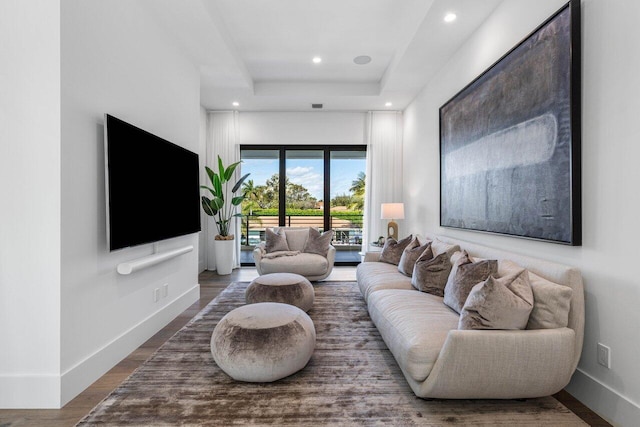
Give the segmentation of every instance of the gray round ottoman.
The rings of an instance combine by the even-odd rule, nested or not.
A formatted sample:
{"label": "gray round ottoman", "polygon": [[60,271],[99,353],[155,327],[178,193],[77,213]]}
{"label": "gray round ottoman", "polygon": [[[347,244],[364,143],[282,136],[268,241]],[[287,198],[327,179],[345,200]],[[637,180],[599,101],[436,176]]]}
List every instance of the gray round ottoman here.
{"label": "gray round ottoman", "polygon": [[277,302],[294,305],[305,311],[309,311],[312,307],[314,302],[314,289],[310,282],[304,277],[298,274],[286,273],[272,273],[260,276],[252,281],[246,291],[245,297],[248,304],[263,302]]}
{"label": "gray round ottoman", "polygon": [[295,306],[279,303],[257,303],[243,306],[233,310],[223,317],[214,329],[211,339],[211,350],[214,360],[221,369],[235,380],[250,382],[272,382],[290,375],[302,369],[308,362],[314,350],[316,337],[315,329],[312,321],[306,313]]}

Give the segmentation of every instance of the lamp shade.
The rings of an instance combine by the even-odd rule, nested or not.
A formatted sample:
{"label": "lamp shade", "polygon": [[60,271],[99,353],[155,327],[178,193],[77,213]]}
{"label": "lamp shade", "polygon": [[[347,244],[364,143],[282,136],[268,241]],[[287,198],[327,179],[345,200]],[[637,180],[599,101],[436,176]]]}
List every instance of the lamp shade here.
{"label": "lamp shade", "polygon": [[381,219],[404,219],[404,203],[381,203]]}

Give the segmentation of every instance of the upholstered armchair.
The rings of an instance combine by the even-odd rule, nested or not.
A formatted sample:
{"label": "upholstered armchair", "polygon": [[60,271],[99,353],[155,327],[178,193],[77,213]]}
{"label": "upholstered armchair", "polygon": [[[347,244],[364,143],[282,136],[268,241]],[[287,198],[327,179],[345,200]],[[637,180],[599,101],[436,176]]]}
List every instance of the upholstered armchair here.
{"label": "upholstered armchair", "polygon": [[[277,234],[284,235],[286,242],[286,248],[278,248],[279,250],[268,252],[266,243],[262,242],[254,249],[253,254],[257,270],[259,275],[282,272],[299,274],[311,281],[316,281],[324,279],[330,274],[333,268],[335,259],[335,248],[329,243],[325,256],[318,253],[323,251],[314,250],[313,242],[308,242],[310,235],[310,227],[296,228],[281,227],[272,229]],[[314,237],[319,233],[314,229]]]}

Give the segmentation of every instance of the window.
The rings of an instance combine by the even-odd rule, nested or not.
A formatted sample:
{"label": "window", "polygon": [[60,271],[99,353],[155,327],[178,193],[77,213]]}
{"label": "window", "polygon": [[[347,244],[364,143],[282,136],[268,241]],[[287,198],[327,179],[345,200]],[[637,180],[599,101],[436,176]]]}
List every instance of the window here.
{"label": "window", "polygon": [[336,265],[351,265],[359,263],[362,239],[366,160],[366,146],[261,146],[241,146],[242,174],[252,173],[242,187],[247,196],[242,206],[242,265],[253,265],[252,251],[256,244],[265,240],[265,228],[277,226],[315,227],[322,231],[330,229],[334,230],[333,244],[336,248]]}

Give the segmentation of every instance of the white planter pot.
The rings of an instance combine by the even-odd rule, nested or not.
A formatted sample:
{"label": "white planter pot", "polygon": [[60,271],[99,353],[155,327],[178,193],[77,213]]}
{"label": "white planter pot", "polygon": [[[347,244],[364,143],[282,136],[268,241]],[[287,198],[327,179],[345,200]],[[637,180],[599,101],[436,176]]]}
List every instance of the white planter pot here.
{"label": "white planter pot", "polygon": [[219,275],[226,275],[231,274],[233,268],[235,247],[235,240],[214,240],[214,244],[216,265],[216,270]]}

